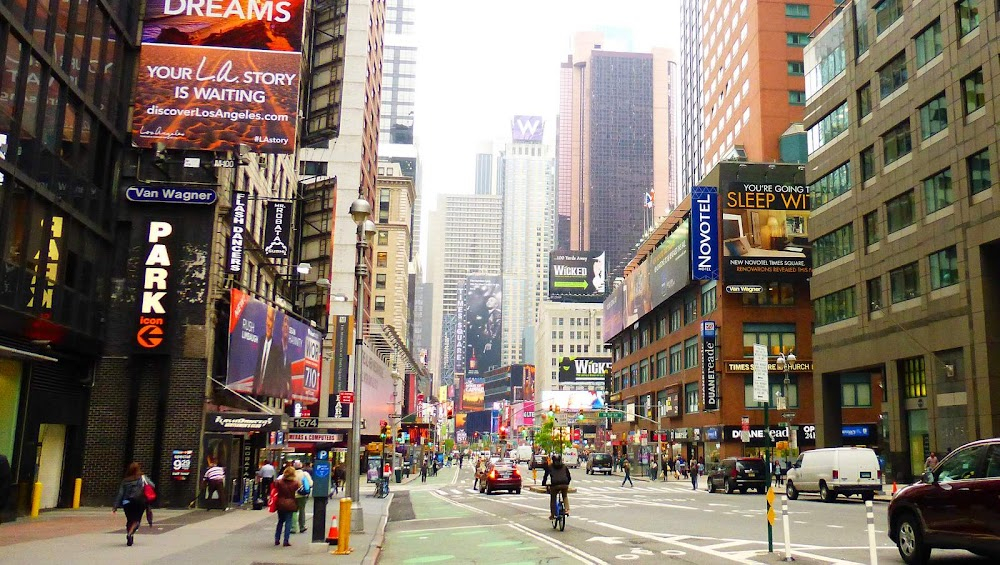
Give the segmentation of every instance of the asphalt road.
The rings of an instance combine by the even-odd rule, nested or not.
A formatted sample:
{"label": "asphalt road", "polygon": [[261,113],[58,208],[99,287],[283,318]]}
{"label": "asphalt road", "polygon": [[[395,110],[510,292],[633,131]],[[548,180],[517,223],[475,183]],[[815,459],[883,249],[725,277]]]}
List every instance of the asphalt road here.
{"label": "asphalt road", "polygon": [[[573,471],[576,493],[570,495],[571,514],[564,532],[554,531],[548,519],[548,495],[529,492],[532,473],[522,466],[525,487],[521,495],[504,494],[484,495],[472,490],[472,471],[446,468],[423,484],[418,481],[395,490],[380,564],[457,563],[525,564],[530,563],[724,563],[781,563],[785,555],[780,496],[776,500],[777,517],[773,532],[773,552],[768,552],[765,496],[757,494],[710,494],[683,481],[655,482],[635,480],[635,487],[620,487],[621,477],[587,476],[582,469]],[[829,504],[807,495],[787,504],[792,555],[797,563],[869,563],[870,550],[864,503],[857,498]],[[875,503],[876,550],[879,563],[903,563],[886,534],[886,502]],[[963,551],[934,551],[931,562],[952,565],[985,564],[991,562]]]}

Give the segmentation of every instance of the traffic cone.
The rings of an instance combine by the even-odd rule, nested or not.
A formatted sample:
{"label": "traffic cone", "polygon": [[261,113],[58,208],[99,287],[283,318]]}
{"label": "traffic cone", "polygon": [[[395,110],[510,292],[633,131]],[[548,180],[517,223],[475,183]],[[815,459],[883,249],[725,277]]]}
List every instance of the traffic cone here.
{"label": "traffic cone", "polygon": [[326,539],[327,543],[331,545],[338,543],[339,533],[337,522],[337,517],[333,515],[332,520],[332,524],[329,530],[328,535]]}
{"label": "traffic cone", "polygon": [[897,492],[898,488],[897,483],[894,479],[892,486],[892,496],[895,496]]}

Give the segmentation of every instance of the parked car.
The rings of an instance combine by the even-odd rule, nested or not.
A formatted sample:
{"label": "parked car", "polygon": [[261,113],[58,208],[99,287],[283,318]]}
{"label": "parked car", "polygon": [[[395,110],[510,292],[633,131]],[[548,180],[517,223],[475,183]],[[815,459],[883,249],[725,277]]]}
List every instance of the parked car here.
{"label": "parked car", "polygon": [[586,469],[586,473],[592,475],[598,473],[603,473],[607,475],[610,475],[612,471],[613,461],[611,455],[606,453],[592,453],[587,461]]}
{"label": "parked car", "polygon": [[880,465],[876,454],[871,448],[840,447],[811,450],[803,452],[790,469],[785,480],[786,495],[793,501],[803,492],[817,493],[824,502],[833,502],[838,495],[848,496],[856,494],[865,500],[873,499],[876,491],[882,491],[882,479]]}
{"label": "parked car", "polygon": [[932,470],[925,471],[919,482],[901,489],[893,498],[888,507],[888,535],[897,546],[902,559],[910,565],[920,565],[928,561],[932,548],[962,549],[1000,561],[1000,457],[1000,437],[969,443],[953,451]]}
{"label": "parked car", "polygon": [[515,465],[510,460],[502,461],[491,464],[487,469],[480,483],[480,493],[491,494],[498,490],[505,490],[517,494],[521,494],[522,483],[522,479],[520,474]]}
{"label": "parked car", "polygon": [[765,492],[767,485],[766,463],[760,458],[738,457],[725,458],[712,468],[708,474],[707,488],[710,494],[723,489],[727,494],[731,494],[737,490],[745,494],[751,487],[761,493]]}
{"label": "parked car", "polygon": [[529,470],[530,469],[538,468],[543,469],[548,465],[548,456],[541,454],[535,454],[529,466]]}

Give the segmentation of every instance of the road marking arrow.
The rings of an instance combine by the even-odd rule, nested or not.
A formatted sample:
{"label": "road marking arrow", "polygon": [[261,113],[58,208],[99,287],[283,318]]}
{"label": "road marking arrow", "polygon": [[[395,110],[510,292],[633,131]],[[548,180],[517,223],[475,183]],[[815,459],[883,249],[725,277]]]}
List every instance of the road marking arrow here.
{"label": "road marking arrow", "polygon": [[598,541],[610,545],[615,545],[624,543],[617,537],[604,537],[596,536],[586,540],[589,542],[594,541]]}

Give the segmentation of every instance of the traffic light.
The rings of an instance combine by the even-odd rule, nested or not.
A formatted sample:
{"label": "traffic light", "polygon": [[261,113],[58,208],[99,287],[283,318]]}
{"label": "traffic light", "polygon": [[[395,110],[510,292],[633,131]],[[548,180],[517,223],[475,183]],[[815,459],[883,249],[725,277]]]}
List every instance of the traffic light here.
{"label": "traffic light", "polygon": [[447,412],[447,419],[452,419],[453,417],[453,409],[451,405],[449,404]]}
{"label": "traffic light", "polygon": [[577,420],[579,421],[583,421],[585,417],[584,413],[581,411],[580,411],[577,416]]}
{"label": "traffic light", "polygon": [[389,436],[390,431],[388,426],[388,422],[384,420],[379,421],[381,425],[380,436],[382,441],[385,442]]}
{"label": "traffic light", "polygon": [[507,439],[507,427],[505,426],[500,426],[499,433],[500,440],[501,439]]}

